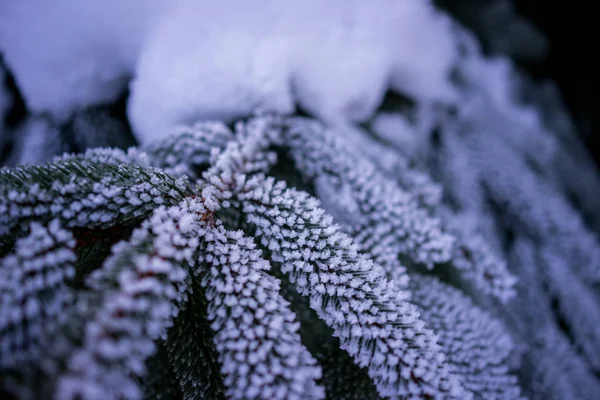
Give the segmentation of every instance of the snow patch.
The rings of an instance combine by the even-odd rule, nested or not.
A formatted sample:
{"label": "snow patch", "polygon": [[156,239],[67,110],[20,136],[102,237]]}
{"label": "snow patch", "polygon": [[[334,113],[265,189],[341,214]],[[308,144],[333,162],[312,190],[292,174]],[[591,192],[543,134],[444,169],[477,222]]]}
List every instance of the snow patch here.
{"label": "snow patch", "polygon": [[333,0],[326,3],[310,0],[291,6],[275,1],[249,1],[229,0],[209,5],[203,2],[182,0],[174,6],[148,40],[140,58],[129,106],[129,117],[138,136],[144,142],[163,136],[179,124],[214,119],[229,121],[246,116],[256,110],[267,109],[285,114],[293,112],[296,104],[321,119],[334,124],[344,121],[365,121],[381,103],[385,91],[390,87],[422,101],[452,99],[454,93],[448,79],[449,72],[457,57],[449,19],[435,10],[428,1],[399,2],[379,0],[349,4],[341,0]]}
{"label": "snow patch", "polygon": [[428,0],[401,2],[389,0],[349,3],[342,0],[323,2],[312,0],[290,4],[272,0],[227,0],[216,2],[193,0],[110,0],[94,3],[60,0],[49,3],[38,0],[17,2],[4,2],[0,7],[0,46],[31,111],[38,113],[47,112],[60,121],[67,119],[74,111],[89,106],[113,101],[126,87],[133,76],[129,116],[139,139],[144,142],[161,137],[178,124],[213,119],[229,121],[262,109],[288,114],[295,110],[296,104],[327,122],[363,121],[370,117],[388,88],[408,94],[418,100],[452,99],[453,91],[447,76],[457,56],[448,18],[435,10]]}
{"label": "snow patch", "polygon": [[34,112],[48,112],[60,120],[68,118],[73,111],[91,105],[113,101],[126,87],[128,81],[134,70],[144,38],[151,27],[157,24],[159,18],[168,6],[169,2],[158,0],[107,0],[100,2],[82,2],[74,0],[58,0],[50,2],[39,0],[5,1],[0,4],[0,49],[8,66],[12,70],[29,109]]}

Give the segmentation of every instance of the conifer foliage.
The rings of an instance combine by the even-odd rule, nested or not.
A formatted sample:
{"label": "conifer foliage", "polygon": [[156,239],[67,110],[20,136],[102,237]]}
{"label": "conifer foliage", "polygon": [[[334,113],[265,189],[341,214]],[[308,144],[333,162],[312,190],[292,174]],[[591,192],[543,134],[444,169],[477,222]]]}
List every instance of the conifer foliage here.
{"label": "conifer foliage", "polygon": [[[600,395],[600,178],[596,165],[576,138],[576,130],[553,87],[528,80],[502,53],[524,60],[537,60],[548,46],[543,37],[516,14],[509,1],[435,1],[454,9],[459,20],[470,21],[491,53],[485,55],[477,39],[427,0],[348,2],[344,0],[296,2],[294,7],[278,2],[231,0],[218,6],[210,1],[114,1],[95,5],[67,0],[46,5],[23,1],[0,6],[0,53],[21,93],[0,84],[0,119],[15,119],[27,107],[20,124],[0,127],[0,162],[12,167],[0,168],[0,398],[76,400],[193,399],[472,399],[593,400]],[[107,105],[129,84],[129,97]],[[313,117],[296,116],[296,109]]]}
{"label": "conifer foliage", "polygon": [[[91,399],[135,399],[149,395],[180,398],[283,399],[328,398],[326,379],[341,383],[336,395],[360,398],[360,393],[339,394],[355,379],[370,381],[380,398],[485,398],[489,393],[499,398],[519,398],[520,391],[506,361],[513,345],[501,322],[483,312],[460,290],[414,272],[442,268],[462,282],[463,271],[452,262],[459,242],[412,194],[395,185],[385,190],[374,165],[365,159],[353,166],[335,145],[334,132],[309,119],[257,116],[230,129],[221,123],[203,123],[179,130],[162,142],[129,151],[97,149],[78,155],[64,155],[45,165],[1,169],[2,261],[3,292],[0,305],[1,382],[3,391],[24,398]],[[310,193],[320,177],[327,175],[350,188],[345,195],[360,216],[337,223]],[[278,156],[287,152],[300,174],[297,189],[273,177],[280,174]],[[337,358],[356,367],[321,370],[320,356],[332,351],[332,343],[348,356]],[[299,145],[301,135],[318,135],[334,142],[322,155]],[[380,234],[393,256],[382,257],[378,247],[365,245],[364,231]],[[331,340],[317,344],[310,336],[311,325],[330,332]],[[294,298],[303,298],[313,311],[295,314]],[[382,219],[392,216],[398,221],[382,232],[373,230]],[[39,351],[49,341],[60,345]],[[444,304],[446,297],[453,302],[448,310]]]}

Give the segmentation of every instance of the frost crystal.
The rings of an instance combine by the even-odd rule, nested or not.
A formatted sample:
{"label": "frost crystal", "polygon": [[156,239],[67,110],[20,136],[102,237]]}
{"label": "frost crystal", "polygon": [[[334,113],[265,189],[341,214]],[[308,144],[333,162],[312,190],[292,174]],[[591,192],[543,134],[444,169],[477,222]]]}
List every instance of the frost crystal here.
{"label": "frost crystal", "polygon": [[30,224],[28,236],[17,241],[15,253],[4,258],[0,265],[0,367],[5,368],[13,368],[29,364],[30,369],[35,362],[39,362],[44,353],[44,347],[51,344],[47,342],[53,332],[66,317],[64,310],[71,305],[73,298],[71,290],[67,287],[66,282],[74,277],[76,256],[74,252],[75,241],[70,233],[62,228],[59,221],[54,219],[46,227],[34,222]]}
{"label": "frost crystal", "polygon": [[190,127],[181,127],[165,139],[151,143],[146,147],[146,151],[154,166],[162,168],[171,175],[176,176],[181,176],[185,175],[191,178],[198,177],[199,173],[194,169],[209,164],[212,149],[222,150],[233,137],[232,133],[225,124],[207,122],[205,123],[199,123]]}
{"label": "frost crystal", "polygon": [[[159,207],[141,227],[134,231],[130,241],[118,243],[102,267],[90,275],[88,285],[102,293],[101,301],[94,312],[92,320],[86,325],[83,341],[80,348],[73,352],[67,360],[67,369],[58,379],[56,397],[61,399],[139,398],[139,389],[130,375],[142,376],[145,372],[144,361],[155,352],[154,340],[165,337],[169,326],[178,312],[178,303],[184,301],[189,280],[185,265],[194,264],[194,256],[199,244],[197,233],[201,230],[199,221],[188,223],[187,229],[180,228],[182,222],[202,209],[201,205],[194,201],[186,201],[180,205],[169,208]],[[149,255],[146,250],[151,245],[155,251]]]}
{"label": "frost crystal", "polygon": [[201,258],[200,263],[205,264],[208,270],[203,280],[208,301],[208,317],[215,332],[215,345],[220,354],[225,384],[232,399],[318,399],[324,397],[324,391],[315,383],[321,376],[321,371],[316,362],[301,343],[298,333],[299,324],[288,308],[289,304],[278,294],[279,282],[265,272],[270,268],[268,262],[260,257],[260,251],[256,249],[254,243],[240,232],[230,232],[220,226],[206,231],[206,252]]}
{"label": "frost crystal", "polygon": [[520,399],[520,392],[516,377],[509,375],[506,362],[514,346],[511,338],[500,322],[474,305],[470,299],[451,287],[432,277],[416,276],[411,281],[412,296],[411,301],[417,306],[428,326],[438,334],[440,344],[447,357],[452,371],[460,376],[464,387],[482,398],[505,399]]}
{"label": "frost crystal", "polygon": [[311,306],[340,339],[340,346],[350,354],[359,366],[366,367],[381,396],[421,396],[426,395],[469,398],[469,393],[463,390],[455,376],[449,372],[432,332],[425,328],[415,308],[405,301],[406,295],[396,289],[385,278],[383,270],[360,255],[348,236],[340,232],[314,199],[301,192],[285,188],[284,184],[258,178],[248,184],[257,187],[240,195],[248,221],[256,227],[256,233],[275,261],[281,263],[283,272],[288,274],[300,294],[310,297]]}
{"label": "frost crystal", "polygon": [[[187,189],[186,179],[175,180],[160,170],[144,168],[129,164],[122,164],[112,161],[105,163],[98,162],[98,153],[91,153],[91,161],[73,156],[64,157],[44,167],[36,166],[20,166],[12,170],[0,169],[0,234],[6,234],[19,227],[22,222],[33,219],[48,220],[54,216],[58,216],[65,227],[104,227],[119,222],[126,223],[132,220],[139,220],[161,204],[173,204],[182,199]],[[113,154],[120,154],[115,151],[107,151]]]}
{"label": "frost crystal", "polygon": [[[364,236],[372,237],[374,242],[393,242],[397,247],[398,253],[410,257],[412,261],[429,267],[450,260],[454,238],[442,231],[438,220],[429,216],[425,210],[419,208],[419,201],[379,173],[372,164],[359,155],[355,154],[318,123],[300,119],[291,119],[284,130],[283,141],[290,150],[299,170],[310,180],[322,175],[326,175],[332,184],[344,185],[350,193],[356,206],[355,211],[356,216],[349,216],[351,223],[359,233],[356,239],[364,246],[362,250],[367,252],[370,241]],[[386,220],[385,224],[379,223]]]}
{"label": "frost crystal", "polygon": [[514,307],[507,310],[508,319],[522,344],[528,346],[523,358],[523,373],[526,392],[532,399],[595,399],[600,389],[600,385],[586,362],[573,347],[565,333],[555,325],[551,299],[544,293],[542,271],[546,268],[536,256],[536,246],[532,241],[524,236],[518,236],[511,247],[510,264],[519,273],[520,281]]}

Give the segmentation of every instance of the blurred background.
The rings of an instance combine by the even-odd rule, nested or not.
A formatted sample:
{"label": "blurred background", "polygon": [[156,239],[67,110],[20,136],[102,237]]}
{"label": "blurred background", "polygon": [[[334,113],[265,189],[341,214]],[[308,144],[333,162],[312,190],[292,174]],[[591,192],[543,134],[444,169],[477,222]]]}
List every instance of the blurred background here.
{"label": "blurred background", "polygon": [[559,2],[532,0],[436,0],[437,4],[449,12],[478,35],[488,53],[502,53],[508,55],[536,81],[551,80],[556,83],[584,141],[592,152],[597,164],[600,164],[600,136],[599,132],[600,102],[597,92],[598,87],[600,64],[597,52],[599,48],[596,38],[600,37],[594,3],[582,0],[574,0],[567,2]]}
{"label": "blurred background", "polygon": [[[435,0],[436,4],[447,11],[478,35],[488,55],[499,54],[508,55],[537,83],[550,80],[555,82],[584,142],[592,153],[596,163],[600,166],[600,101],[597,94],[598,80],[597,76],[600,65],[595,37],[600,36],[592,1],[572,0],[568,2],[545,2],[537,0]],[[0,78],[13,94],[13,104],[5,119],[5,123],[9,128],[19,125],[27,114],[24,104],[9,72]],[[106,116],[108,121],[125,120],[126,93],[122,100],[93,114]],[[91,123],[87,118],[71,123],[66,129],[76,130],[84,128],[78,125]],[[10,143],[1,143],[0,156],[8,154]],[[122,146],[130,144],[126,138]],[[102,143],[90,143],[87,145],[102,145]],[[0,70],[3,65],[0,53]]]}

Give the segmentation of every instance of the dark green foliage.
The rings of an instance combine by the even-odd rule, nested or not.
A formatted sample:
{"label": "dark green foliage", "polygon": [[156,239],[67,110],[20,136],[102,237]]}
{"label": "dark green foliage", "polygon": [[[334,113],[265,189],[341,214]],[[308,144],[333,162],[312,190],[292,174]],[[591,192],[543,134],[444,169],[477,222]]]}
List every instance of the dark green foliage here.
{"label": "dark green foliage", "polygon": [[[166,347],[169,358],[169,362],[173,369],[173,374],[177,377],[184,399],[226,400],[226,398],[216,352],[212,341],[214,334],[211,330],[206,318],[206,300],[201,286],[194,280],[190,288],[187,302],[169,332],[169,338],[166,343]],[[196,357],[188,357],[193,353]]]}

